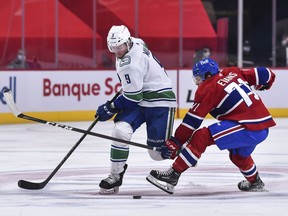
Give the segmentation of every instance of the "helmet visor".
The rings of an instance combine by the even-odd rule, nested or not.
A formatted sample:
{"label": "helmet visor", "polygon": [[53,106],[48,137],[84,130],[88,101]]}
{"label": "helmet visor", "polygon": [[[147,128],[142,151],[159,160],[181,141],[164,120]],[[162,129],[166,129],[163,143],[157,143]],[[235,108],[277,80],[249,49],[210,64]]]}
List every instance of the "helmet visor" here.
{"label": "helmet visor", "polygon": [[127,50],[127,46],[125,42],[124,44],[122,44],[118,46],[112,46],[108,44],[108,47],[111,53],[112,52],[117,53],[126,51]]}

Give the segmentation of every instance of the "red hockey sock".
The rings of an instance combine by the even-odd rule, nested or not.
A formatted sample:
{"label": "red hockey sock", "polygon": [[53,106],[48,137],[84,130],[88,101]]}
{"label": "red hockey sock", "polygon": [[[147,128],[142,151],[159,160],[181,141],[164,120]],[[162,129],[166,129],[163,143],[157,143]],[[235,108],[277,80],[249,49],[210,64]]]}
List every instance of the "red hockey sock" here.
{"label": "red hockey sock", "polygon": [[243,175],[248,181],[252,182],[256,181],[257,175],[258,175],[258,171],[254,162],[251,156],[246,157],[242,157],[242,156],[235,154],[231,154],[230,152],[230,160],[238,167],[240,171]]}
{"label": "red hockey sock", "polygon": [[176,171],[181,173],[185,171],[187,169],[192,166],[195,166],[198,160],[205,151],[207,146],[212,145],[214,142],[208,128],[204,127],[194,132],[192,136],[191,140],[187,145],[181,152],[179,156],[175,161],[172,166]]}

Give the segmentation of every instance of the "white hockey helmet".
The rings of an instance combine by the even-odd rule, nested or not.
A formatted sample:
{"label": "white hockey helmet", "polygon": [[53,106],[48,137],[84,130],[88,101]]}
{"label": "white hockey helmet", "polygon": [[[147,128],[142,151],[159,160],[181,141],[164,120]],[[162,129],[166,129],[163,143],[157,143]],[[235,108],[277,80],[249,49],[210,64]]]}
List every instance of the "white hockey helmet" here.
{"label": "white hockey helmet", "polygon": [[[123,25],[117,26],[113,25],[109,31],[107,38],[107,45],[110,52],[114,52],[113,51],[112,47],[116,47],[121,45],[125,43],[126,43],[128,47],[128,45],[131,39],[130,38],[131,36],[129,31],[127,27]],[[129,50],[129,47],[128,48]]]}

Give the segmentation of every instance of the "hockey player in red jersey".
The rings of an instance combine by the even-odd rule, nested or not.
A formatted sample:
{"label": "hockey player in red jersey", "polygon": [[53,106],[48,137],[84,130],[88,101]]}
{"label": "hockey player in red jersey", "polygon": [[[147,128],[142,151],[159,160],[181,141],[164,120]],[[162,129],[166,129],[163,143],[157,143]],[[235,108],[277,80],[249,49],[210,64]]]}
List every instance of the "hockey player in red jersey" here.
{"label": "hockey player in red jersey", "polygon": [[[238,183],[238,188],[242,191],[268,191],[260,177],[251,155],[257,145],[266,139],[268,135],[269,128],[275,125],[274,121],[260,98],[256,93],[252,91],[251,86],[260,91],[270,89],[275,79],[275,75],[270,69],[263,67],[258,67],[245,70],[235,67],[225,68],[220,72],[217,63],[209,57],[196,63],[193,69],[193,78],[198,87],[195,93],[194,103],[185,116],[182,122],[176,130],[174,136],[166,141],[166,144],[161,148],[162,157],[172,159],[176,158],[171,168],[167,171],[152,170],[146,179],[151,183],[168,193],[173,194],[176,185],[181,174],[190,167],[194,167],[208,146],[215,145],[221,150],[228,149],[230,160],[235,164],[246,179]],[[199,128],[205,116],[209,113],[219,121],[207,127]]]}

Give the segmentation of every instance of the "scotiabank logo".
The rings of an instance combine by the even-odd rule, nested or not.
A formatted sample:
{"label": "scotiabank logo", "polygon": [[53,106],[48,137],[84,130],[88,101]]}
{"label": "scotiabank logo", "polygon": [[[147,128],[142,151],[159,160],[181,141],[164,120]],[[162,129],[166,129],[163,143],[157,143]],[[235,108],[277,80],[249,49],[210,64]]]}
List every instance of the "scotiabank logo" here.
{"label": "scotiabank logo", "polygon": [[109,96],[115,92],[119,91],[121,87],[121,84],[119,83],[113,85],[113,79],[111,78],[107,78],[104,83],[104,86],[102,86],[98,83],[75,83],[71,84],[65,83],[54,83],[50,80],[52,79],[45,78],[44,80],[43,78],[43,96],[55,96],[59,97],[68,96],[72,96],[76,97],[78,101],[81,101],[81,98],[85,96],[97,96],[102,92],[104,91],[104,94]]}
{"label": "scotiabank logo", "polygon": [[13,95],[15,103],[16,103],[16,77],[9,77],[9,84],[6,86],[1,87],[0,85],[0,100],[2,104],[6,105],[6,102],[4,98],[3,92],[5,89],[9,89],[12,90]]}

